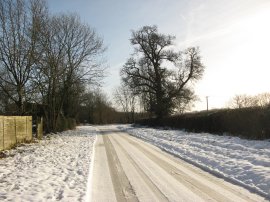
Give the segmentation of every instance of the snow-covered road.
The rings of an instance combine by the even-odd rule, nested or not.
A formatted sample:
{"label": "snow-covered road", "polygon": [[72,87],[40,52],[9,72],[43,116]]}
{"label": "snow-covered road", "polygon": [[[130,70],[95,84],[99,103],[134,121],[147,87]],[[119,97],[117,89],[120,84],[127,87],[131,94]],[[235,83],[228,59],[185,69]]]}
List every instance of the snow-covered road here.
{"label": "snow-covered road", "polygon": [[[24,145],[9,151],[5,151],[7,158],[0,159],[0,201],[73,201],[90,201],[90,197],[95,201],[121,201],[125,200],[134,201],[203,201],[208,200],[213,201],[264,201],[262,197],[251,193],[242,187],[245,187],[269,198],[270,190],[270,141],[253,141],[242,139],[236,137],[189,133],[177,130],[167,130],[139,127],[133,127],[129,125],[113,125],[111,126],[85,126],[79,127],[75,130],[51,135],[38,143]],[[119,132],[120,129],[141,139],[133,137],[123,132]],[[160,150],[164,150],[180,158],[174,157]],[[232,182],[242,186],[232,185],[226,181]],[[212,177],[212,173],[222,178]],[[92,148],[96,139],[95,149]],[[99,128],[102,133],[98,132],[96,128]],[[91,175],[89,168],[91,163]],[[95,155],[91,154],[93,150]]]}
{"label": "snow-covered road", "polygon": [[101,135],[98,135],[95,146],[95,153],[93,163],[91,194],[90,194],[92,201],[239,201],[264,201],[263,198],[250,192],[243,188],[229,183],[220,178],[215,177],[208,173],[196,167],[170,155],[154,146],[118,130],[116,126],[100,126]]}
{"label": "snow-covered road", "polygon": [[117,128],[125,131],[132,135],[140,138],[192,164],[229,181],[242,186],[248,189],[258,193],[270,199],[270,140],[265,140],[263,141],[242,139],[238,137],[213,135],[208,133],[192,133],[179,130],[159,129],[143,127],[133,127],[130,125],[118,125]]}
{"label": "snow-covered road", "polygon": [[46,202],[51,201],[65,201],[70,202],[85,201],[85,197],[87,188],[87,183],[89,172],[89,166],[91,162],[93,144],[96,137],[96,129],[90,126],[84,126],[72,131],[67,131],[60,133],[51,135],[38,143],[24,145],[12,150],[5,152],[9,157],[0,160],[0,201],[3,202],[8,201],[21,202],[42,201]]}

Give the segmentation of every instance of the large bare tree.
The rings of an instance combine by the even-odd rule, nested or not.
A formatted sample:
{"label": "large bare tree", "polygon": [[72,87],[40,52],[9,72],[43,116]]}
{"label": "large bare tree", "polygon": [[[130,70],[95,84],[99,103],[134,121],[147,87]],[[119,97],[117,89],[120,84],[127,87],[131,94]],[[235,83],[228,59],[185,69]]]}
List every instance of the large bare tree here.
{"label": "large bare tree", "polygon": [[17,106],[16,114],[24,114],[25,112],[24,104],[27,100],[27,96],[31,92],[29,88],[29,81],[31,77],[31,74],[35,64],[35,56],[38,55],[36,47],[38,39],[37,35],[38,31],[38,18],[45,5],[43,1],[35,0],[37,1],[17,0],[1,0],[0,9],[0,87],[5,96]]}
{"label": "large bare tree", "polygon": [[78,97],[80,92],[83,92],[84,87],[82,86],[88,83],[97,84],[103,76],[104,70],[98,58],[104,51],[102,39],[98,36],[94,30],[87,25],[82,23],[77,15],[73,14],[64,14],[60,15],[49,17],[43,28],[41,38],[42,49],[43,53],[39,63],[38,68],[36,68],[34,84],[39,90],[44,109],[47,122],[47,128],[52,131],[56,130],[57,120],[61,114],[68,117],[74,116],[74,111],[70,110]]}
{"label": "large bare tree", "polygon": [[182,52],[177,52],[172,48],[175,37],[159,33],[156,26],[146,26],[136,31],[132,31],[131,44],[135,47],[135,51],[133,55],[125,64],[121,72],[122,77],[124,82],[138,94],[144,94],[144,97],[148,103],[148,108],[155,113],[155,114],[159,119],[173,112],[176,106],[177,101],[187,97],[191,95],[189,83],[200,79],[203,73],[204,69],[198,48],[191,47]]}

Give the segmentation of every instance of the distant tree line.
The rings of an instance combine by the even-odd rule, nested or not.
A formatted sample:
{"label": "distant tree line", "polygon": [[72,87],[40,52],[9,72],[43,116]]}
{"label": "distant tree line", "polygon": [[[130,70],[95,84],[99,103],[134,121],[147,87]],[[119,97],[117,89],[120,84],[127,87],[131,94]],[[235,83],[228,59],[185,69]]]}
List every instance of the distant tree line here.
{"label": "distant tree line", "polygon": [[266,107],[270,106],[270,93],[260,93],[262,94],[254,95],[255,96],[243,94],[235,95],[228,103],[228,107],[233,108],[242,108],[259,107]]}
{"label": "distant tree line", "polygon": [[45,123],[47,131],[57,131],[57,123],[60,118],[67,117],[76,118],[80,107],[85,105],[85,96],[89,95],[89,86],[98,85],[103,77],[105,69],[100,58],[105,49],[102,40],[90,26],[82,22],[76,14],[49,14],[48,7],[45,0],[1,0],[0,9],[0,94],[1,114],[12,114],[20,115],[31,114],[32,107],[35,106],[45,119]]}

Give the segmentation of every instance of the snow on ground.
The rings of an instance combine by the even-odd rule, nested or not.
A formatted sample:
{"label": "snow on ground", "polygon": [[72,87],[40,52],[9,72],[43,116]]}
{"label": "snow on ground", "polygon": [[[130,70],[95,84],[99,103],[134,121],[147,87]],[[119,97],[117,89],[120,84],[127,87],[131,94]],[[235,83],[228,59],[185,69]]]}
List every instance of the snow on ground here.
{"label": "snow on ground", "polygon": [[230,181],[243,186],[264,196],[270,199],[270,140],[260,141],[241,139],[237,137],[227,136],[221,136],[204,133],[193,133],[177,130],[167,130],[139,127],[133,127],[130,125],[118,125],[117,128],[124,130],[132,135],[147,141],[155,145],[168,152],[173,154],[218,176],[220,176]]}
{"label": "snow on ground", "polygon": [[93,144],[96,137],[96,129],[90,126],[86,126],[84,127],[77,127],[77,129],[72,131],[67,131],[60,133],[51,135],[38,143],[29,144],[18,147],[16,149],[5,152],[9,157],[0,160],[0,201],[84,201],[87,187],[87,183],[92,154]]}

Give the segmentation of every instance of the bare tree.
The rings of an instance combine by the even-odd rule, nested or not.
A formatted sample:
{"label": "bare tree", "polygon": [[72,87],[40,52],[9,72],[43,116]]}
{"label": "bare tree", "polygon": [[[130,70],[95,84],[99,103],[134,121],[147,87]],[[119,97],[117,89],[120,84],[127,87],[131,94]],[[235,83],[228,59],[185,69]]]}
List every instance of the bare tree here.
{"label": "bare tree", "polygon": [[135,109],[137,101],[134,92],[129,87],[124,85],[125,84],[120,84],[122,85],[115,89],[114,94],[114,99],[117,105],[121,106],[122,111],[125,113],[126,121],[129,122],[134,122],[135,116]]}
{"label": "bare tree", "polygon": [[135,46],[135,51],[134,56],[129,59],[125,64],[121,72],[124,83],[134,90],[138,94],[145,94],[145,98],[147,99],[150,110],[154,111],[155,114],[159,119],[173,112],[176,106],[176,101],[184,97],[189,95],[185,89],[189,89],[188,84],[201,78],[205,67],[202,64],[199,49],[192,47],[187,49],[183,52],[175,52],[172,48],[175,37],[158,33],[157,26],[146,26],[136,31],[132,31],[131,44]]}
{"label": "bare tree", "polygon": [[79,17],[76,15],[62,15],[57,19],[60,24],[64,39],[63,44],[65,47],[65,61],[64,76],[62,93],[62,97],[66,97],[63,100],[65,105],[64,109],[65,115],[69,115],[66,109],[70,109],[69,100],[72,99],[72,91],[76,90],[74,88],[78,82],[82,82],[84,81],[93,84],[99,83],[101,79],[104,75],[104,69],[97,60],[97,56],[99,56],[104,51],[103,44],[102,40],[98,37],[95,31],[88,26],[81,23]]}
{"label": "bare tree", "polygon": [[103,66],[99,63],[98,59],[104,50],[102,41],[93,29],[82,23],[77,15],[64,15],[49,17],[45,26],[43,29],[41,38],[43,50],[43,54],[35,74],[35,85],[39,90],[39,94],[42,100],[46,117],[48,130],[56,130],[56,124],[60,113],[69,117],[74,115],[70,108],[74,107],[75,98],[79,96],[78,93],[84,91],[82,86],[90,83],[98,84],[103,76],[104,70]]}
{"label": "bare tree", "polygon": [[37,30],[36,23],[38,19],[36,14],[45,6],[43,1],[10,0],[9,0],[2,0],[0,6],[0,87],[3,93],[17,106],[18,114],[25,114],[24,104],[27,99],[29,82],[35,63],[35,55],[39,55],[36,52],[36,47],[38,39],[37,34],[36,36]]}
{"label": "bare tree", "polygon": [[258,106],[263,107],[269,106],[270,104],[270,93],[260,93],[262,94],[257,94],[259,95],[255,96],[255,99],[257,99],[257,102]]}
{"label": "bare tree", "polygon": [[255,97],[244,94],[240,95],[235,95],[229,102],[229,106],[233,108],[242,108],[253,107],[258,106],[258,102],[256,98]]}
{"label": "bare tree", "polygon": [[4,110],[4,106],[8,106],[11,101],[18,109],[14,110],[17,114],[26,114],[25,104],[30,101],[41,105],[45,114],[46,126],[49,131],[55,131],[59,116],[71,117],[75,117],[80,98],[85,90],[85,86],[89,84],[99,84],[104,75],[105,70],[101,58],[104,49],[102,40],[93,29],[86,24],[82,23],[79,17],[74,14],[66,14],[50,16],[48,10],[47,5],[45,0],[2,0],[0,4],[0,92],[5,95],[5,99],[1,99],[0,103],[2,112]]}

